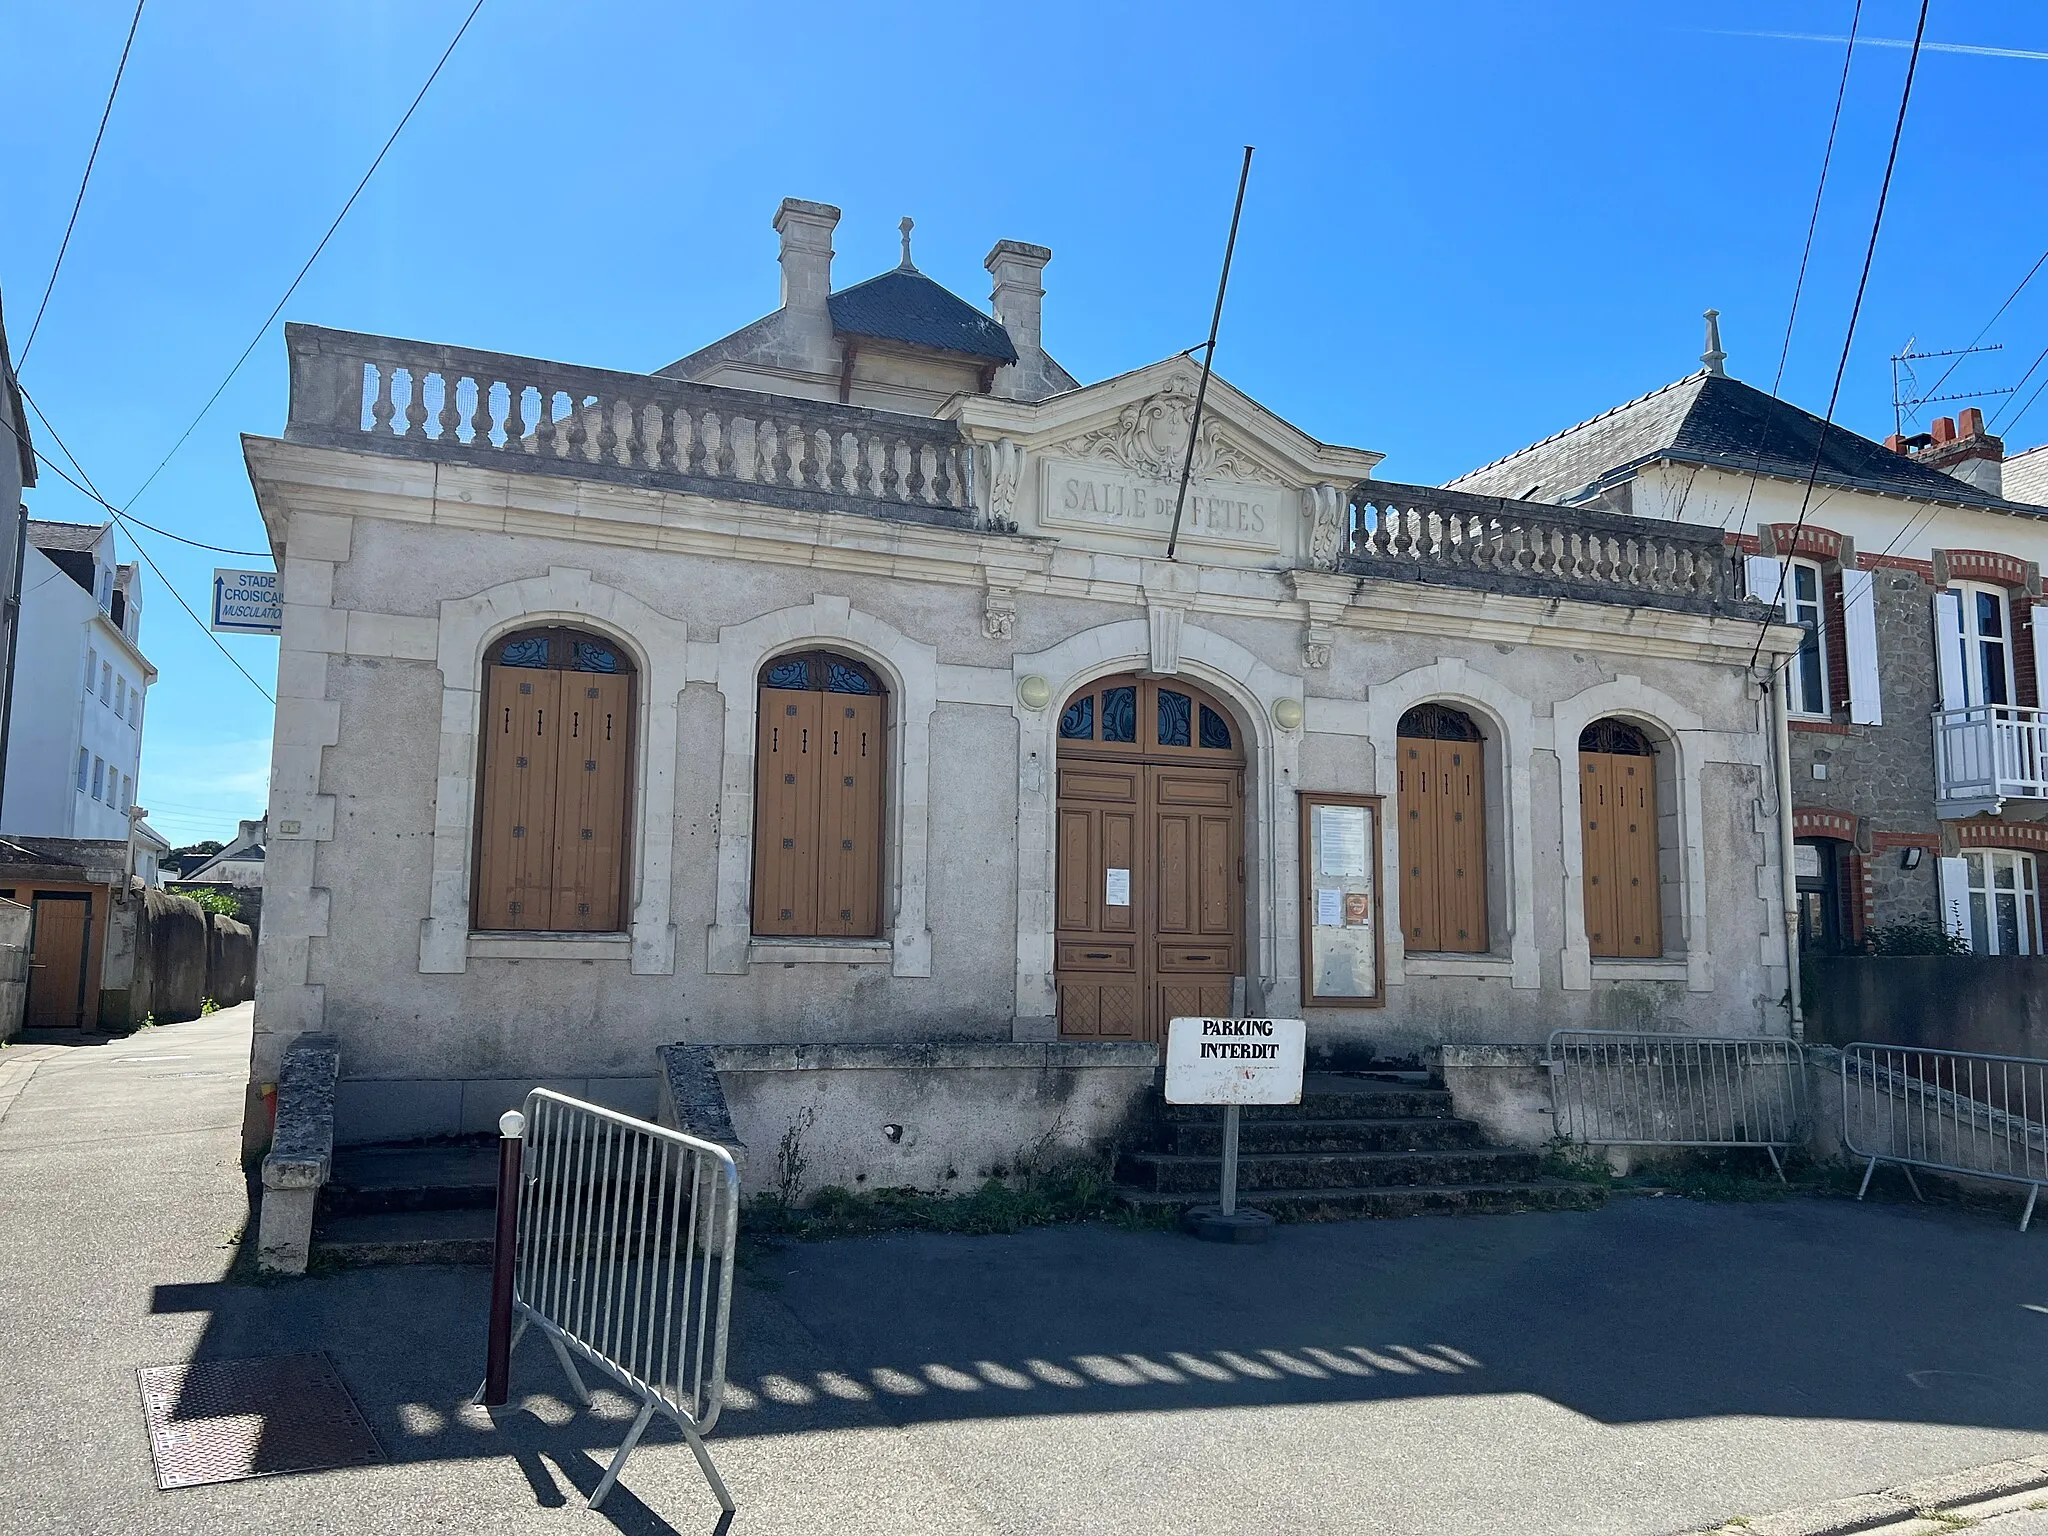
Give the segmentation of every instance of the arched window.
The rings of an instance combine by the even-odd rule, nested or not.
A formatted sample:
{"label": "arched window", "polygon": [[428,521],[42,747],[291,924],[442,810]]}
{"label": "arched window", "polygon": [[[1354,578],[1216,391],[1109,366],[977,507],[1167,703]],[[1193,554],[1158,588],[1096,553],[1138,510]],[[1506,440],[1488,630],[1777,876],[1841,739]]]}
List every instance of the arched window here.
{"label": "arched window", "polygon": [[1482,739],[1470,716],[1443,704],[1418,704],[1402,716],[1397,727],[1399,845],[1401,860],[1401,918],[1405,947],[1410,952],[1485,952],[1489,946]]}
{"label": "arched window", "polygon": [[1661,890],[1655,748],[1647,735],[1635,725],[1608,717],[1586,726],[1579,741],[1585,921],[1589,953],[1596,958],[1656,958],[1662,954]]}
{"label": "arched window", "polygon": [[472,926],[487,931],[617,932],[624,929],[632,753],[633,665],[623,648],[601,636],[567,628],[538,628],[515,632],[492,645],[485,668],[481,783]]}
{"label": "arched window", "polygon": [[887,718],[885,688],[873,670],[845,656],[820,652],[774,657],[760,672],[754,838],[753,932],[776,937],[875,938],[881,933],[881,888]]}

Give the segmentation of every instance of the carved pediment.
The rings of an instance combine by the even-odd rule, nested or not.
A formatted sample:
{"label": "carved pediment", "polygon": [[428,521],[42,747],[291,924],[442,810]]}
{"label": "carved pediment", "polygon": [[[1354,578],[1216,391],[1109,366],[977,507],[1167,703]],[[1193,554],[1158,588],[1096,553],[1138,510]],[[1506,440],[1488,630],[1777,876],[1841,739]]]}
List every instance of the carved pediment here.
{"label": "carved pediment", "polygon": [[[1070,458],[1107,461],[1146,479],[1178,481],[1186,458],[1197,380],[1191,372],[1170,374],[1158,392],[1124,406],[1115,421],[1059,443],[1053,451]],[[1216,479],[1276,486],[1287,484],[1283,475],[1251,450],[1211,411],[1205,411],[1193,459],[1194,480]]]}

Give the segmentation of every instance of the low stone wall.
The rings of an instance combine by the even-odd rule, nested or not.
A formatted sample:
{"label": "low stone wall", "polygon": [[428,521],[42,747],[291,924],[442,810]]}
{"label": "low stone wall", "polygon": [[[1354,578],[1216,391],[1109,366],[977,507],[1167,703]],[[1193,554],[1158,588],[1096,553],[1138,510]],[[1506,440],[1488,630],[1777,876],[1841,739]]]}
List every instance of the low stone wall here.
{"label": "low stone wall", "polygon": [[0,898],[0,1041],[5,1041],[20,1031],[24,1022],[30,955],[31,910],[27,905]]}
{"label": "low stone wall", "polygon": [[1455,1115],[1480,1125],[1490,1141],[1503,1146],[1533,1148],[1544,1146],[1556,1134],[1548,1072],[1542,1063],[1545,1047],[1531,1044],[1440,1046],[1432,1063],[1452,1095]]}
{"label": "low stone wall", "polygon": [[1802,963],[1807,992],[1803,1000],[1809,1041],[1840,1046],[1861,1040],[1895,1045],[2048,1058],[2048,957],[1947,955],[1813,957]]}
{"label": "low stone wall", "polygon": [[285,1054],[277,1086],[277,1113],[272,1145],[262,1164],[263,1193],[258,1225],[258,1265],[268,1273],[303,1274],[307,1266],[319,1191],[329,1177],[334,1141],[334,1093],[340,1063],[338,1042],[330,1035],[310,1033],[299,1036]]}
{"label": "low stone wall", "polygon": [[746,1150],[746,1194],[785,1193],[795,1201],[831,1185],[860,1190],[907,1187],[934,1192],[966,1190],[1026,1166],[1110,1151],[1156,1087],[1160,1057],[1156,1045],[1060,1042],[962,1042],[834,1045],[714,1045],[704,1048],[723,1091],[733,1131]]}
{"label": "low stone wall", "polygon": [[208,914],[204,995],[221,1007],[228,1007],[250,999],[254,996],[255,940],[251,929],[243,923],[222,914]]}

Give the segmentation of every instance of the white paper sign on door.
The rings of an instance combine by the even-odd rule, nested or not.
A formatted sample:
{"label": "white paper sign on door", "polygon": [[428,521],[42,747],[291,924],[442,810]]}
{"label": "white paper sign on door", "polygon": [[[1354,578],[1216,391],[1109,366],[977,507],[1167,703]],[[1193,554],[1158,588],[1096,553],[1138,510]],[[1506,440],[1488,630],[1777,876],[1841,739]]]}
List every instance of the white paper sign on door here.
{"label": "white paper sign on door", "polygon": [[1131,903],[1130,869],[1126,868],[1109,867],[1106,873],[1105,905],[1113,907],[1129,907]]}

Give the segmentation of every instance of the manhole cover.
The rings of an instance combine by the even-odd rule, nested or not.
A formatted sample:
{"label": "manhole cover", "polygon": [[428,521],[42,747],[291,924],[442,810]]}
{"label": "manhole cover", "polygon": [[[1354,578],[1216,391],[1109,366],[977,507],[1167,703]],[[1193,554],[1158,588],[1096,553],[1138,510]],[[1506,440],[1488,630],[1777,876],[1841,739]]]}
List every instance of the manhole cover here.
{"label": "manhole cover", "polygon": [[384,1460],[383,1451],[325,1352],[207,1361],[142,1368],[138,1376],[159,1488],[165,1490],[271,1475],[375,1464]]}

